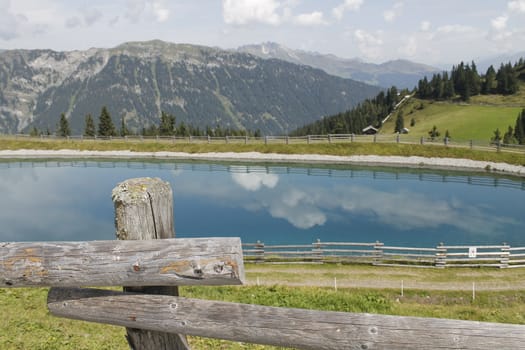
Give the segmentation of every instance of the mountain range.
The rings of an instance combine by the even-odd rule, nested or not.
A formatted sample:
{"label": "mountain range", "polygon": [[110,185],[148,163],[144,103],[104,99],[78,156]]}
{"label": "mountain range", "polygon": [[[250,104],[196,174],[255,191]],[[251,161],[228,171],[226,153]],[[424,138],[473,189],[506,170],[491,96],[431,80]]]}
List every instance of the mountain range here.
{"label": "mountain range", "polygon": [[282,133],[335,113],[349,109],[366,98],[374,96],[380,91],[379,87],[331,75],[319,69],[275,59],[264,59],[248,53],[194,45],[169,43],[156,40],[147,42],[131,42],[109,49],[91,49],[84,51],[57,52],[50,50],[5,50],[0,52],[0,133],[27,132],[34,127],[41,131],[56,130],[61,113],[67,116],[73,135],[83,132],[86,114],[91,114],[96,121],[102,106],[106,106],[117,126],[124,120],[128,129],[136,132],[158,122],[162,111],[175,115],[177,119],[201,128],[219,125],[223,128],[258,130],[267,134]]}
{"label": "mountain range", "polygon": [[330,74],[388,88],[392,86],[399,88],[404,88],[411,89],[417,86],[418,81],[425,76],[431,76],[435,73],[441,72],[441,69],[434,67],[401,59],[389,61],[380,64],[368,63],[356,58],[350,59],[341,58],[330,54],[322,54],[315,52],[311,52],[291,49],[276,43],[270,42],[261,44],[242,46],[235,51],[249,53],[264,58],[274,58],[298,64],[306,65],[321,69]]}

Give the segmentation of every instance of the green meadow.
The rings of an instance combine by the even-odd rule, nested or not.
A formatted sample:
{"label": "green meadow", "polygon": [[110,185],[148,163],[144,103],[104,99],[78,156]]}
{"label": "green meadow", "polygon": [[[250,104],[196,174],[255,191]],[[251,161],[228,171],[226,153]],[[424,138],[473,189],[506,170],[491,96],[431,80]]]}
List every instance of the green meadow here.
{"label": "green meadow", "polygon": [[[417,99],[413,99],[396,113],[403,113],[404,123],[406,127],[410,130],[409,135],[419,137],[429,137],[428,133],[435,125],[443,138],[448,129],[452,141],[489,141],[494,135],[494,130],[499,129],[502,134],[507,131],[508,126],[514,127],[516,123],[516,119],[525,105],[525,99],[522,107],[490,104],[475,104],[475,99],[469,104],[462,104],[458,103],[425,101]],[[381,131],[383,134],[393,133],[397,114],[395,113],[385,124]],[[412,119],[416,124],[411,126]]]}

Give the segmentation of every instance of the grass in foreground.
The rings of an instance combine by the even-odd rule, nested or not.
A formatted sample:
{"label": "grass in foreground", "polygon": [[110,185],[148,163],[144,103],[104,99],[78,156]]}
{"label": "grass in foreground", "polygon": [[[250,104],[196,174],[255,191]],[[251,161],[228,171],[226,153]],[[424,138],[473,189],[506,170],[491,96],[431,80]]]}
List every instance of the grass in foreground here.
{"label": "grass in foreground", "polygon": [[364,143],[308,144],[246,144],[234,143],[226,144],[188,143],[172,143],[167,141],[157,142],[152,141],[142,142],[102,141],[73,141],[26,139],[15,140],[8,138],[0,138],[0,150],[34,149],[39,150],[59,150],[63,149],[80,150],[112,151],[159,152],[163,151],[195,153],[214,152],[251,152],[287,154],[312,154],[349,156],[353,155],[406,156],[438,157],[461,158],[492,162],[503,162],[511,164],[525,165],[525,154],[475,150],[429,145]]}
{"label": "grass in foreground", "polygon": [[[303,308],[333,311],[378,313],[382,314],[444,318],[506,323],[525,324],[525,288],[500,291],[477,291],[474,301],[470,290],[447,290],[405,289],[402,297],[399,288],[349,288],[311,287],[291,287],[282,285],[202,287],[180,287],[180,295],[187,297],[285,307]],[[46,306],[47,288],[23,288],[19,289],[0,289],[0,349],[128,349],[124,328],[52,317],[47,311]],[[454,283],[466,279],[482,282],[517,280],[523,280],[524,270],[466,269],[425,270],[404,268],[386,268],[365,266],[309,265],[299,267],[307,271],[295,274],[303,277],[303,284],[324,275],[334,276],[343,274],[347,277],[374,280],[382,278],[396,282],[402,279],[418,278],[432,283],[445,281],[454,289]],[[278,349],[273,347],[194,337],[189,337],[193,349]],[[255,274],[262,276],[261,269],[265,270],[264,278],[278,280],[291,270],[297,269],[297,265],[271,266],[247,265],[248,279],[253,280]]]}

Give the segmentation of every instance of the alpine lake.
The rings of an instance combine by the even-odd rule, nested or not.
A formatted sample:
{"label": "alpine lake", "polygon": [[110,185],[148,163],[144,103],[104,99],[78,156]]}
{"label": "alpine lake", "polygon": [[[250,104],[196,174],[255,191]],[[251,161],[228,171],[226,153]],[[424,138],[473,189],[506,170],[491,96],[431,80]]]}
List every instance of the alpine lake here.
{"label": "alpine lake", "polygon": [[515,246],[525,246],[525,178],[495,175],[487,172],[469,173],[462,172],[403,168],[285,164],[227,163],[139,160],[63,160],[0,160],[0,241],[70,241],[115,239],[114,214],[111,191],[119,182],[136,177],[157,177],[170,183],[173,190],[176,237],[241,237],[243,243],[263,242],[267,244],[308,244],[320,240],[326,242],[382,242],[389,245],[420,247],[434,247],[440,243],[464,245],[498,244],[505,243]]}

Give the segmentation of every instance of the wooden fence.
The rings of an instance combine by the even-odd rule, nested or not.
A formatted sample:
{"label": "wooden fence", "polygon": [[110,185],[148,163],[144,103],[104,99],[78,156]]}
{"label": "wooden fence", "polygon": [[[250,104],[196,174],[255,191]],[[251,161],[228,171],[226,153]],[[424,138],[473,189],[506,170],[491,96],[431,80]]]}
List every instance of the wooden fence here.
{"label": "wooden fence", "polygon": [[453,267],[485,267],[512,268],[525,267],[525,247],[511,247],[507,244],[497,245],[448,245],[441,244],[433,248],[386,246],[383,242],[363,243],[341,242],[322,242],[318,240],[312,244],[294,245],[266,245],[262,242],[252,243],[243,243],[243,254],[245,262],[264,263],[360,263],[384,266],[432,267],[438,268]]}
{"label": "wooden fence", "polygon": [[503,151],[517,153],[525,153],[525,145],[505,144],[501,142],[493,142],[482,140],[457,140],[445,138],[428,138],[418,137],[408,134],[383,134],[369,135],[347,134],[336,134],[293,136],[264,136],[260,137],[242,136],[225,136],[221,137],[201,136],[148,136],[132,135],[121,137],[116,136],[104,137],[88,137],[81,135],[62,137],[50,135],[31,136],[27,134],[17,134],[13,135],[0,135],[5,138],[49,140],[66,140],[86,142],[95,141],[148,142],[160,142],[178,144],[188,143],[229,144],[293,144],[346,143],[360,142],[361,143],[383,143],[424,144],[438,145],[449,147],[456,147],[492,151]]}
{"label": "wooden fence", "polygon": [[[177,296],[176,285],[242,284],[244,277],[242,248],[239,238],[173,239],[172,196],[171,188],[159,179],[128,179],[113,190],[118,241],[80,242],[40,242],[0,243],[0,287],[50,286],[47,303],[48,308],[53,315],[88,321],[122,326],[127,328],[127,339],[132,349],[189,349],[185,335],[191,335],[306,349],[496,349],[517,349],[525,345],[525,326],[429,318],[392,316],[284,308],[184,298]],[[78,287],[93,286],[118,286],[125,285],[123,292]],[[335,247],[331,253],[339,253]]]}

